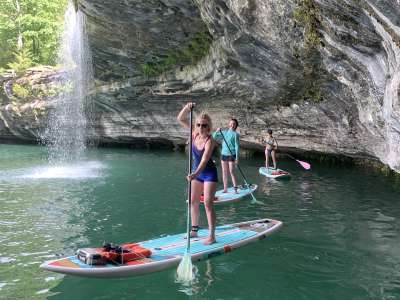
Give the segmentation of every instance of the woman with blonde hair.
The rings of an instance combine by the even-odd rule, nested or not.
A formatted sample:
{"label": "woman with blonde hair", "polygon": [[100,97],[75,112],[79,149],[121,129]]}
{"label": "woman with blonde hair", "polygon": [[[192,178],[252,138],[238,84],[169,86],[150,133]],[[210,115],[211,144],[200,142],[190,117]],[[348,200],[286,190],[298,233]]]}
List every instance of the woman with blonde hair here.
{"label": "woman with blonde hair", "polygon": [[[190,237],[197,237],[199,228],[199,206],[201,194],[204,193],[204,204],[208,222],[209,230],[209,235],[204,244],[208,245],[216,242],[215,237],[215,231],[216,217],[213,203],[214,201],[218,178],[216,165],[211,158],[212,153],[216,145],[216,143],[211,135],[212,123],[210,116],[206,113],[202,113],[196,117],[195,125],[195,129],[192,137],[193,141],[192,151],[193,157],[193,164],[191,174],[187,175],[187,180],[191,182],[191,216],[192,224]],[[195,106],[195,102],[188,102],[179,113],[177,119],[183,127],[190,128],[191,125],[188,119],[188,114]]]}

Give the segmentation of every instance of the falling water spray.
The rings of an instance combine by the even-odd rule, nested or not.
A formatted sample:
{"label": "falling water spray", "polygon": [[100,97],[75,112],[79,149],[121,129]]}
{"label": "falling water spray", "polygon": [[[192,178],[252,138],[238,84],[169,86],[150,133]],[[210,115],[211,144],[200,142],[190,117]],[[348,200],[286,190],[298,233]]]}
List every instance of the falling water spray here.
{"label": "falling water spray", "polygon": [[90,92],[93,81],[92,62],[87,36],[85,15],[80,10],[76,10],[74,4],[70,2],[65,14],[64,29],[59,54],[59,63],[63,69],[61,81],[61,91],[55,100],[53,108],[50,112],[46,128],[42,136],[42,141],[46,145],[48,150],[50,163],[54,165],[77,161],[81,159],[84,153],[86,146],[88,125],[90,120],[91,102]]}

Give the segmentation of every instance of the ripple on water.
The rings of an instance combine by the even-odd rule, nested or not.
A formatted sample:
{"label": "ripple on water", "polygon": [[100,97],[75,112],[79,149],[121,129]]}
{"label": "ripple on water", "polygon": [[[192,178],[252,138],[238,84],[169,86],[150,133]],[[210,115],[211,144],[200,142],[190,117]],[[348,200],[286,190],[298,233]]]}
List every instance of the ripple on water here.
{"label": "ripple on water", "polygon": [[0,257],[0,264],[4,264],[9,263],[17,260],[9,257]]}
{"label": "ripple on water", "polygon": [[45,289],[41,290],[35,293],[38,295],[40,295],[45,294],[49,292],[49,289]]}
{"label": "ripple on water", "polygon": [[0,225],[3,226],[11,227],[16,224],[18,223],[14,221],[0,221]]}
{"label": "ripple on water", "polygon": [[32,252],[34,253],[24,252],[20,253],[20,255],[25,257],[28,256],[32,256],[44,254],[48,254],[50,252],[48,251],[42,251],[40,252]]}
{"label": "ripple on water", "polygon": [[45,278],[45,282],[53,281],[57,279],[57,278],[53,276],[49,276]]}

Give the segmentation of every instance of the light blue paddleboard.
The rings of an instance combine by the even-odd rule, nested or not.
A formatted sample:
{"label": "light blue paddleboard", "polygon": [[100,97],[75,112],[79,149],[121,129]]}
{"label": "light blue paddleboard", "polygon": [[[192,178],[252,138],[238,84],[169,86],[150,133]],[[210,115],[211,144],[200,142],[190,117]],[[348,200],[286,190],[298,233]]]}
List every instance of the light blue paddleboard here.
{"label": "light blue paddleboard", "polygon": [[[238,186],[237,190],[235,191],[234,187],[228,188],[227,193],[223,193],[223,189],[216,192],[215,196],[214,205],[217,205],[231,203],[236,202],[240,200],[244,197],[249,195],[254,192],[257,188],[258,186],[254,184],[250,184],[249,186],[245,185]],[[203,199],[202,198],[201,203],[203,203]]]}
{"label": "light blue paddleboard", "polygon": [[268,168],[264,167],[260,167],[259,169],[259,173],[269,178],[278,179],[289,179],[291,176],[292,175],[288,172],[281,169]]}
{"label": "light blue paddleboard", "polygon": [[[185,253],[187,245],[186,234],[182,233],[163,237],[137,243],[142,247],[151,250],[151,256],[142,258],[122,264],[116,264],[108,263],[104,265],[92,265],[84,263],[75,256],[71,256],[43,263],[40,267],[46,270],[59,273],[79,276],[107,278],[134,276],[141,275],[162,270],[173,267],[178,265]],[[204,245],[204,242],[208,236],[208,230],[202,229],[198,232],[199,236],[191,239],[190,253],[193,262],[204,260],[219,255],[227,253],[247,244],[261,240],[275,231],[282,225],[282,222],[270,219],[262,219],[221,226],[216,227],[216,243],[209,245]]]}

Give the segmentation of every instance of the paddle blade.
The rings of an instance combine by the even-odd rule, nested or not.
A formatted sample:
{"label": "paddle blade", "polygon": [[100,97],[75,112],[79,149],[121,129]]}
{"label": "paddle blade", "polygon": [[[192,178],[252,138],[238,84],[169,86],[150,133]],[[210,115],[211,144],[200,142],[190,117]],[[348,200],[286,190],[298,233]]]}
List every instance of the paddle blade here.
{"label": "paddle blade", "polygon": [[296,160],[304,169],[309,170],[311,167],[312,166],[308,163],[303,161]]}
{"label": "paddle blade", "polygon": [[195,278],[191,256],[189,252],[186,252],[183,257],[177,269],[177,281],[181,283],[187,284],[194,280]]}
{"label": "paddle blade", "polygon": [[264,203],[260,201],[259,201],[254,197],[252,197],[251,204],[265,205],[264,204]]}

